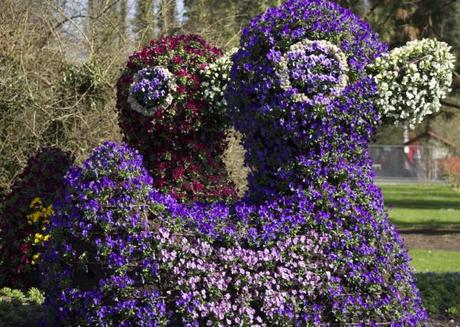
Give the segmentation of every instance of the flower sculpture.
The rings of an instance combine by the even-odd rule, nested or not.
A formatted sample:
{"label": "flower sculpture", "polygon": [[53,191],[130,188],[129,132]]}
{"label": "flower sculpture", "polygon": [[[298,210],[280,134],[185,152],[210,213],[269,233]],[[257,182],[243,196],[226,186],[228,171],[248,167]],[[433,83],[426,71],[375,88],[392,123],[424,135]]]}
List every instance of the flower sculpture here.
{"label": "flower sculpture", "polygon": [[[82,168],[68,174],[66,182],[68,192],[52,222],[53,232],[44,264],[44,279],[48,294],[54,295],[47,305],[57,322],[73,325],[219,326],[424,326],[427,318],[414,283],[408,255],[399,236],[384,210],[382,193],[375,183],[367,147],[381,120],[379,85],[372,66],[387,48],[361,19],[335,4],[321,0],[289,0],[252,21],[243,32],[240,49],[234,55],[226,99],[234,125],[243,133],[247,164],[252,168],[247,196],[236,202],[182,203],[176,198],[151,187],[151,180],[142,168],[140,156],[123,145],[106,144],[96,150]],[[79,278],[73,278],[72,269],[77,269]],[[154,102],[153,111],[162,112]]]}
{"label": "flower sculpture", "polygon": [[53,213],[52,203],[59,196],[63,186],[62,179],[67,170],[73,163],[73,156],[56,148],[43,148],[32,156],[28,161],[23,171],[17,178],[10,193],[5,200],[5,206],[0,216],[0,284],[19,288],[36,287],[39,281],[38,261],[44,249],[44,242],[50,237],[45,230],[49,220]]}
{"label": "flower sculpture", "polygon": [[65,177],[65,192],[61,200],[55,204],[56,214],[51,221],[52,237],[48,243],[40,269],[45,278],[41,281],[47,295],[45,303],[48,319],[46,325],[67,326],[81,325],[92,326],[108,326],[117,321],[117,326],[154,326],[165,320],[163,303],[155,286],[159,281],[156,271],[157,264],[150,242],[150,234],[145,217],[147,210],[146,202],[152,189],[152,181],[142,164],[142,157],[125,146],[119,146],[108,142],[97,148],[81,168],[72,168]]}
{"label": "flower sculpture", "polygon": [[[154,178],[155,187],[174,196],[184,202],[222,200],[234,198],[236,194],[234,186],[229,180],[222,158],[226,145],[227,120],[225,111],[220,103],[204,96],[205,92],[208,88],[205,83],[209,83],[209,68],[223,55],[220,50],[207,44],[201,37],[194,35],[171,36],[151,41],[147,47],[133,54],[130,58],[126,68],[118,83],[118,98],[117,105],[120,125],[126,142],[141,152],[145,163]],[[226,81],[228,77],[218,77],[215,82]]]}

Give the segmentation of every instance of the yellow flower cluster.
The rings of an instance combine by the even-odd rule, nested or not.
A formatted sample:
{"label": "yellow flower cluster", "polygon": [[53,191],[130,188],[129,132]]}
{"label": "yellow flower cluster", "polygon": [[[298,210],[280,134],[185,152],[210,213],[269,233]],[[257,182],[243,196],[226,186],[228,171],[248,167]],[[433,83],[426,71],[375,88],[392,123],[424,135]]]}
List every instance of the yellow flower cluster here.
{"label": "yellow flower cluster", "polygon": [[34,244],[38,244],[48,241],[50,237],[50,235],[45,235],[38,233],[36,233],[35,236],[34,240]]}
{"label": "yellow flower cluster", "polygon": [[[33,211],[27,217],[27,221],[29,225],[35,225],[43,231],[47,228],[45,226],[49,223],[49,219],[54,213],[52,205],[44,206],[42,199],[37,197],[30,202],[29,208]],[[33,245],[41,247],[44,243],[50,239],[50,235],[44,234],[38,232],[34,234],[33,241]],[[37,264],[40,257],[40,253],[35,253],[32,257],[31,263],[33,265]],[[31,237],[29,240],[32,241]]]}
{"label": "yellow flower cluster", "polygon": [[38,262],[39,256],[40,258],[40,253],[37,253],[33,255],[32,258],[32,262],[31,260],[32,265],[36,265]]}
{"label": "yellow flower cluster", "polygon": [[34,210],[31,214],[27,215],[27,220],[30,225],[38,223],[36,222],[41,222],[46,224],[49,223],[49,217],[51,217],[54,213],[54,209],[53,211],[52,205],[50,205],[46,207],[44,206],[42,201],[39,197],[35,197],[32,201],[29,207],[29,208]]}

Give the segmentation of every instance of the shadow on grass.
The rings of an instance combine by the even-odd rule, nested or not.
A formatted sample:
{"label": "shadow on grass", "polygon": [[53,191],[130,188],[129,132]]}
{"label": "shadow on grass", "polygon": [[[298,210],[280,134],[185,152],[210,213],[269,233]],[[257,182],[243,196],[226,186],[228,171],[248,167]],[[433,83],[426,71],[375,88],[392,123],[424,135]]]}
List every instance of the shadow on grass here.
{"label": "shadow on grass", "polygon": [[[438,200],[426,199],[396,199],[398,200],[385,199],[385,206],[392,208],[419,209],[447,210],[449,209],[460,210],[460,197],[455,201]],[[460,218],[460,212],[459,214],[459,220]]]}
{"label": "shadow on grass", "polygon": [[460,222],[443,221],[435,220],[429,220],[418,222],[409,222],[401,220],[395,219],[391,219],[391,222],[396,225],[399,232],[409,234],[429,234],[433,235],[442,234],[453,234],[460,233]]}

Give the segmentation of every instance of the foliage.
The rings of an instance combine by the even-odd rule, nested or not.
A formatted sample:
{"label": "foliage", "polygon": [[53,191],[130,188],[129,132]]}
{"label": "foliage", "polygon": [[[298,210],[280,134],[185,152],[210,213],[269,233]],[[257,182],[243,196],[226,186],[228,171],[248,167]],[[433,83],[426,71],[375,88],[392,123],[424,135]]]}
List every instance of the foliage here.
{"label": "foliage", "polygon": [[62,189],[62,178],[68,169],[73,163],[73,159],[70,154],[55,148],[44,148],[37,152],[34,156],[30,158],[25,169],[18,177],[10,193],[6,196],[4,209],[0,216],[0,284],[18,287],[38,286],[38,270],[36,264],[44,245],[43,241],[48,238],[44,230],[50,217],[53,213],[52,204],[59,195]]}
{"label": "foliage", "polygon": [[91,326],[95,325],[140,326],[151,326],[159,324],[164,320],[164,305],[156,288],[159,282],[157,274],[156,259],[148,242],[151,238],[146,217],[147,210],[146,203],[152,190],[152,180],[143,167],[141,157],[126,147],[107,142],[94,151],[90,158],[84,162],[82,167],[70,170],[65,178],[65,193],[56,206],[56,214],[52,219],[50,228],[52,236],[40,266],[43,288],[47,295],[45,306],[49,324]]}
{"label": "foliage", "polygon": [[[155,186],[165,192],[169,192],[182,201],[210,201],[230,198],[236,195],[233,186],[229,180],[221,158],[226,146],[227,121],[225,112],[204,99],[202,95],[203,80],[207,66],[222,55],[220,50],[209,45],[200,37],[195,35],[182,35],[153,40],[150,45],[132,55],[123,74],[119,79],[117,107],[119,111],[119,121],[126,143],[142,152],[145,163],[154,178]],[[154,69],[151,67],[162,67],[167,72],[168,88],[164,92],[164,104],[153,108],[136,109],[144,103],[133,99],[139,96],[137,89],[140,83],[134,79],[146,69]]]}
{"label": "foliage", "polygon": [[[62,23],[63,18],[58,9],[53,9],[51,2],[5,0],[0,2],[0,144],[0,187],[7,193],[31,156],[40,148],[54,146],[70,152],[78,159],[85,157],[90,150],[104,139],[119,139],[116,118],[113,113],[114,97],[113,85],[118,77],[121,58],[125,58],[125,49],[108,54],[101,50],[97,52],[89,46],[85,48],[81,41],[75,39],[75,29],[69,28],[70,22]],[[81,52],[89,55],[83,59]]]}
{"label": "foliage", "polygon": [[403,47],[397,48],[377,59],[372,68],[376,73],[375,77],[379,90],[378,108],[387,124],[408,124],[412,127],[420,123],[428,115],[438,112],[441,108],[441,99],[445,97],[450,90],[452,79],[452,74],[455,64],[455,58],[450,52],[450,47],[445,43],[430,39],[409,42]]}
{"label": "foliage", "polygon": [[0,291],[0,322],[9,326],[17,326],[21,327],[34,326],[38,325],[38,322],[41,317],[41,306],[44,301],[44,295],[36,288],[32,288],[25,294],[19,290],[7,288],[2,288]]}
{"label": "foliage", "polygon": [[457,273],[420,273],[416,274],[417,286],[419,287],[424,306],[430,313],[451,316],[460,316],[460,303],[458,300],[460,297],[460,273],[456,272]]}

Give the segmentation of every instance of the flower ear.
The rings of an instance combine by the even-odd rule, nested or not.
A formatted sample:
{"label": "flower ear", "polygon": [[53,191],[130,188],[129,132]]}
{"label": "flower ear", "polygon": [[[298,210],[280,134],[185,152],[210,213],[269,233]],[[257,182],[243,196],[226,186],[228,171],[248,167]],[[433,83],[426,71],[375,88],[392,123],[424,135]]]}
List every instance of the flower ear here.
{"label": "flower ear", "polygon": [[390,52],[378,58],[370,68],[378,87],[378,96],[375,102],[385,124],[404,124],[412,126],[421,122],[427,116],[441,110],[441,100],[451,91],[450,89],[455,62],[455,56],[451,54],[450,48],[446,43],[431,39],[423,39],[409,42],[405,45],[394,49]]}

